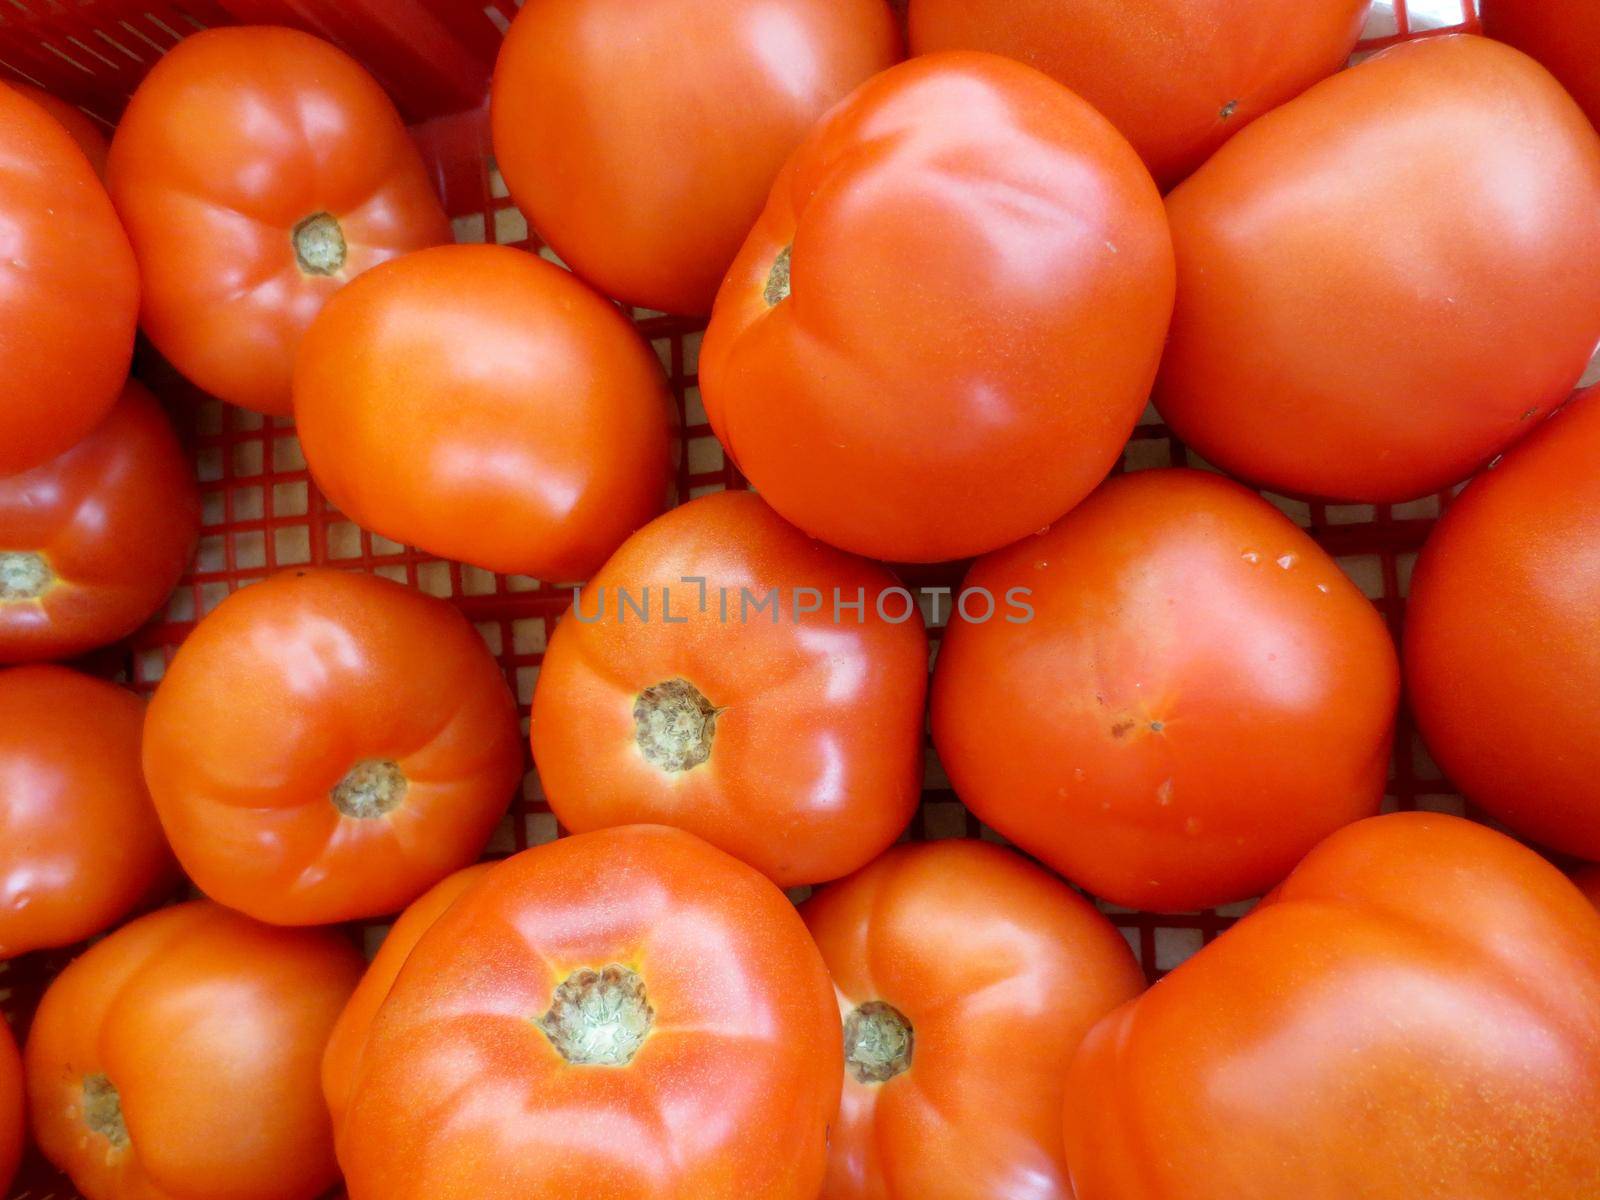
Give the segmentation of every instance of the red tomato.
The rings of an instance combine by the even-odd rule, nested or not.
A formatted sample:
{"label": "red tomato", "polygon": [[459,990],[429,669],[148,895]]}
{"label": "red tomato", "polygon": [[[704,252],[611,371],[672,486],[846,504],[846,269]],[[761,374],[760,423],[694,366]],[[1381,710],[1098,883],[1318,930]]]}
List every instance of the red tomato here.
{"label": "red tomato", "polygon": [[[835,878],[860,867],[892,843],[913,815],[920,793],[928,650],[920,612],[888,570],[816,543],[782,521],[756,495],[724,492],[705,496],[668,513],[631,538],[590,582],[551,638],[532,703],[532,747],[550,807],[565,826],[578,832],[643,821],[684,827],[787,886]],[[860,600],[860,613],[835,605]]]}
{"label": "red tomato", "polygon": [[809,534],[856,552],[899,562],[965,557],[1010,542],[1060,516],[1105,477],[1146,403],[1172,304],[1172,254],[1158,195],[1126,142],[1086,104],[1032,70],[987,54],[929,56],[895,68],[863,86],[816,127],[782,171],[768,205],[723,285],[699,361],[706,412],[719,437],[770,505]]}
{"label": "red tomato", "polygon": [[198,625],[171,662],[151,704],[142,750],[152,798],[180,862],[208,896],[260,919],[282,924],[320,924],[393,912],[479,856],[521,777],[523,757],[515,705],[497,664],[473,629],[450,605],[375,576],[315,570],[286,572],[232,595]]}
{"label": "red tomato", "polygon": [[0,298],[0,370],[6,393],[0,401],[0,476],[25,470],[56,457],[88,433],[114,404],[126,377],[132,352],[139,298],[139,280],[134,256],[106,192],[81,150],[58,121],[13,88],[0,87],[0,224],[4,229],[4,255],[9,264]]}
{"label": "red tomato", "polygon": [[636,826],[571,837],[532,849],[498,866],[455,902],[419,940],[374,1021],[337,1146],[352,1200],[521,1200],[529,1196],[625,1200],[815,1200],[823,1178],[828,1126],[837,1109],[842,1061],[840,1021],[825,967],[797,914],[781,892],[755,872],[681,830]]}
{"label": "red tomato", "polygon": [[373,1020],[418,941],[464,892],[492,869],[493,863],[480,863],[451,874],[411,904],[394,924],[334,1026],[322,1062],[322,1086],[336,1129],[341,1125],[349,1104]]}
{"label": "red tomato", "polygon": [[142,386],[129,379],[120,401],[88,436],[52,460],[27,471],[0,478],[0,663],[72,657],[130,634],[163,606],[190,561],[199,531],[200,501],[193,469],[159,405]]}
{"label": "red tomato", "polygon": [[15,1041],[6,1020],[0,1017],[0,1191],[8,1192],[23,1154],[25,1130],[23,1069]]}
{"label": "red tomato", "polygon": [[1600,479],[1593,468],[1600,445],[1599,387],[1583,393],[1495,467],[1475,480],[1435,527],[1418,562],[1411,584],[1405,643],[1407,682],[1418,725],[1436,760],[1469,798],[1519,833],[1585,859],[1600,859],[1600,716],[1587,699],[1600,687],[1600,629],[1594,604],[1600,592]]}
{"label": "red tomato", "polygon": [[176,883],[175,867],[140,771],[140,742],[145,710],[139,697],[110,683],[56,666],[30,666],[0,672],[0,960],[40,948],[67,946],[104,931]]}
{"label": "red tomato", "polygon": [[289,413],[292,358],[303,332],[330,296],[367,268],[415,249],[451,241],[451,231],[421,159],[388,97],[355,61],[326,42],[295,30],[267,27],[217,28],[186,37],[160,59],[135,92],[113,138],[108,170],[110,190],[134,244],[145,289],[141,327],[174,366],[203,389],[234,404],[276,415]]}
{"label": "red tomato", "polygon": [[87,1200],[314,1200],[337,1180],[329,1118],[318,1087],[318,1064],[330,1029],[362,971],[362,958],[343,938],[329,931],[275,929],[203,901],[158,911],[123,928],[76,959],[50,986],[36,1015],[24,1054],[34,1136],[47,1158],[65,1171]]}
{"label": "red tomato", "polygon": [[1178,302],[1155,402],[1175,433],[1212,463],[1281,491],[1374,502],[1408,500],[1456,483],[1528,430],[1571,393],[1600,337],[1600,138],[1548,74],[1524,56],[1480,37],[1445,36],[1397,46],[1323,83],[1245,130],[1168,198],[1178,261]]}
{"label": "red tomato", "polygon": [[1598,908],[1600,908],[1600,866],[1587,866],[1574,873],[1573,877],[1574,881],[1587,898]]}
{"label": "red tomato", "polygon": [[[1169,469],[1119,477],[1053,528],[978,561],[963,585],[1028,607],[1026,614],[1002,604],[990,620],[951,619],[934,674],[932,719],[934,740],[955,790],[980,819],[1089,890],[1118,904],[1158,911],[1185,910],[1245,899],[1277,883],[1314,844],[1340,826],[1377,812],[1383,796],[1399,684],[1395,650],[1377,612],[1311,539],[1260,498],[1221,476]],[[981,618],[987,605],[974,600],[967,609]]]}
{"label": "red tomato", "polygon": [[896,847],[867,868],[812,898],[800,910],[833,976],[845,1027],[845,1068],[840,1115],[830,1137],[829,1169],[822,1200],[1010,1200],[1068,1195],[1060,1124],[1065,1070],[1082,1036],[1100,1018],[1142,990],[1144,979],[1129,946],[1111,924],[1071,889],[1016,855],[982,842],[957,840]]}
{"label": "red tomato", "polygon": [[1090,1032],[1068,1074],[1065,1127],[1068,1159],[1077,1200],[1591,1200],[1600,1164],[1600,919],[1557,870],[1517,843],[1479,825],[1436,814],[1402,813],[1365,821],[1331,836],[1247,919]]}
{"label": "red tomato", "polygon": [[98,177],[104,179],[109,145],[108,136],[104,128],[81,109],[41,89],[19,81],[7,80],[8,85],[37,104],[53,117],[64,128],[85,154]]}
{"label": "red tomato", "polygon": [[505,38],[495,71],[492,109],[494,150],[510,193],[546,242],[581,275],[607,294],[647,308],[691,314],[708,313],[724,274],[757,217],[782,163],[817,118],[858,84],[897,60],[902,47],[885,0],[652,0],[528,0]]}
{"label": "red tomato", "polygon": [[308,333],[295,369],[295,415],[305,453],[318,486],[354,521],[390,538],[497,572],[556,580],[581,579],[600,565],[625,537],[661,510],[671,488],[673,415],[660,364],[617,309],[558,268],[531,255],[500,246],[453,246],[415,254],[371,274],[334,299]]}
{"label": "red tomato", "polygon": [[1360,35],[1371,0],[1133,0],[909,0],[909,23],[913,54],[962,49],[991,51],[1023,61],[1049,74],[1095,106],[1128,138],[1164,189],[1181,180],[1249,122],[1344,66]]}
{"label": "red tomato", "polygon": [[1600,5],[1591,0],[1479,0],[1486,34],[1519,48],[1550,69],[1584,109],[1593,123],[1600,127],[1600,58],[1593,50],[1600,42]]}

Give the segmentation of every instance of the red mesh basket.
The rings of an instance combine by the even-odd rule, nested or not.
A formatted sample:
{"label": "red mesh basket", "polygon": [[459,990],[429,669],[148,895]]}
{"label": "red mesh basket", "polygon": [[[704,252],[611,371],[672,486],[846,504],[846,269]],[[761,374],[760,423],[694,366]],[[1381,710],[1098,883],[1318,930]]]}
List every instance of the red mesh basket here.
{"label": "red mesh basket", "polygon": [[[272,23],[296,26],[332,40],[363,62],[396,100],[434,174],[459,242],[499,242],[546,254],[509,198],[491,159],[484,99],[495,54],[519,0],[7,0],[0,8],[0,71],[35,83],[111,124],[151,63],[186,34],[219,24]],[[549,630],[571,599],[571,587],[442,561],[358,528],[330,505],[312,484],[291,423],[232,408],[199,393],[142,345],[135,370],[163,398],[193,452],[203,492],[203,529],[197,559],[161,615],[123,644],[92,655],[86,666],[149,693],[192,624],[231,591],[283,568],[311,563],[380,574],[450,600],[479,628],[514,690],[525,719]],[[1267,496],[1322,543],[1398,632],[1414,556],[1449,496],[1379,506],[1310,503]],[[630,314],[660,355],[683,418],[686,446],[678,484],[682,497],[744,484],[712,435],[699,399],[696,370],[702,322],[636,310]],[[1102,906],[1125,933],[1151,979],[1158,978],[1227,927],[1248,905],[1183,916],[1157,916]],[[1416,36],[1477,27],[1473,0],[1377,0],[1361,53]],[[1387,806],[1461,812],[1463,806],[1419,742],[1408,714],[1401,712]],[[929,746],[923,801],[909,838],[992,837],[958,802]],[[524,783],[487,851],[496,858],[560,836],[529,761]],[[31,954],[0,966],[0,1002],[21,1038],[40,991],[73,952]],[[1124,469],[1203,464],[1172,438],[1151,409],[1124,450]],[[74,1200],[76,1191],[35,1157],[26,1163],[9,1200]],[[357,929],[371,951],[387,927],[374,922]]]}

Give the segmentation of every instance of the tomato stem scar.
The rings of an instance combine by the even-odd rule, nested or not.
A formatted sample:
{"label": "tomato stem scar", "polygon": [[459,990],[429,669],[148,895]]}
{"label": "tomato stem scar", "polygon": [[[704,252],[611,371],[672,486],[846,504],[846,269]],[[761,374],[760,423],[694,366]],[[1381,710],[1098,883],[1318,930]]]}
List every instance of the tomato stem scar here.
{"label": "tomato stem scar", "polygon": [[328,212],[320,212],[304,218],[294,227],[292,238],[298,266],[306,274],[323,276],[335,274],[344,267],[347,250],[345,239],[338,221]]}
{"label": "tomato stem scar", "polygon": [[675,773],[689,770],[709,760],[718,715],[722,710],[714,706],[698,688],[682,678],[675,678],[645,688],[637,697],[633,710],[636,727],[636,742],[646,759],[665,773]]}
{"label": "tomato stem scar", "polygon": [[126,1148],[130,1140],[121,1106],[119,1092],[105,1074],[85,1076],[83,1083],[83,1120],[90,1130],[103,1136],[118,1150]]}
{"label": "tomato stem scar", "polygon": [[33,600],[43,595],[54,582],[54,575],[43,555],[30,551],[0,551],[0,601]]}
{"label": "tomato stem scar", "polygon": [[643,979],[631,969],[619,964],[611,964],[598,971],[586,967],[573,972],[555,990],[549,1010],[535,1022],[564,1060],[575,1065],[623,1066],[631,1062],[651,1030],[655,1015],[647,996]]}
{"label": "tomato stem scar", "polygon": [[359,819],[370,819],[386,815],[400,805],[407,791],[408,781],[398,764],[391,760],[362,760],[351,767],[330,792],[330,800],[342,815]]}
{"label": "tomato stem scar", "polygon": [[783,248],[774,261],[764,291],[764,299],[769,306],[775,306],[791,295],[791,265],[793,244]]}
{"label": "tomato stem scar", "polygon": [[913,1060],[914,1030],[909,1020],[894,1007],[882,1001],[873,1000],[862,1004],[849,1013],[844,1022],[844,1047],[847,1067],[855,1081],[863,1083],[882,1083],[907,1070]]}

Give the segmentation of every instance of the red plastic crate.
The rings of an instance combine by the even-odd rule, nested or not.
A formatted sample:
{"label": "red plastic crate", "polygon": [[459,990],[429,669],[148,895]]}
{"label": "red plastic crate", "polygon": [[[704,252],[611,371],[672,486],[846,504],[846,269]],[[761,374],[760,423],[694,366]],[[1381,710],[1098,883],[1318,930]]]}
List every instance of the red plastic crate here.
{"label": "red plastic crate", "polygon": [[[490,241],[544,253],[493,168],[484,101],[495,54],[519,0],[9,0],[0,7],[0,68],[73,102],[110,124],[153,61],[188,33],[223,23],[289,24],[329,38],[360,59],[398,102],[436,179],[459,242]],[[188,629],[230,592],[282,568],[310,563],[374,572],[451,600],[476,624],[515,690],[524,721],[549,631],[572,597],[562,582],[501,576],[427,555],[359,529],[328,504],[311,482],[291,422],[233,409],[196,391],[142,345],[135,369],[166,402],[194,455],[203,493],[203,529],[196,561],[161,615],[127,642],[89,657],[87,667],[151,692]],[[1448,495],[1393,506],[1310,504],[1268,495],[1329,551],[1398,632],[1415,554]],[[683,418],[686,441],[678,488],[683,498],[744,483],[726,461],[700,406],[696,372],[702,321],[632,310],[635,322],[660,355]],[[1160,976],[1227,927],[1248,905],[1184,916],[1157,916],[1102,906],[1130,940],[1151,980]],[[1436,31],[1477,28],[1473,0],[1377,0],[1361,53]],[[1409,714],[1401,710],[1387,806],[1461,812],[1463,806],[1417,739]],[[958,802],[929,746],[922,804],[909,838],[992,837]],[[488,850],[496,858],[560,835],[529,762],[523,785]],[[21,1038],[40,991],[73,952],[33,954],[0,966],[0,1002]],[[1124,450],[1124,469],[1203,464],[1170,436],[1151,409]],[[77,1200],[71,1186],[36,1158],[26,1163],[9,1200]],[[355,927],[371,952],[387,926],[377,922]]]}

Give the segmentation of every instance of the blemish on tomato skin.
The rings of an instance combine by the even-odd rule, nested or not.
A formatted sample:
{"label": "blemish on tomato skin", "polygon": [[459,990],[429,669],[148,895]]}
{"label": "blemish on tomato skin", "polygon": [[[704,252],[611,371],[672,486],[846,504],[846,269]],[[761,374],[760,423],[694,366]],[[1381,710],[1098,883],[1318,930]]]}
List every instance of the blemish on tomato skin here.
{"label": "blemish on tomato skin", "polygon": [[1221,108],[1219,114],[1219,119],[1225,122],[1231,119],[1235,114],[1239,106],[1239,102],[1236,98],[1224,104]]}
{"label": "blemish on tomato skin", "polygon": [[1130,719],[1123,719],[1113,724],[1110,728],[1111,735],[1115,738],[1123,738],[1130,730],[1134,728],[1135,722]]}

